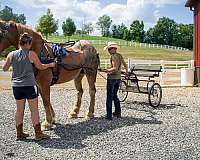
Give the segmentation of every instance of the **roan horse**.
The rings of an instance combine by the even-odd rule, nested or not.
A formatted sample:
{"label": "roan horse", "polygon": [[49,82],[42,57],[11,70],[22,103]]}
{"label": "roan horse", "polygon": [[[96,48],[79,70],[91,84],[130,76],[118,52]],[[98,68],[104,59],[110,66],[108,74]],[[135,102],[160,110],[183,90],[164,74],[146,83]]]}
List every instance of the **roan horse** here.
{"label": "roan horse", "polygon": [[[83,91],[81,81],[85,74],[89,85],[90,103],[89,110],[86,114],[87,119],[93,118],[94,114],[95,98],[96,89],[95,86],[98,64],[99,66],[99,57],[95,48],[91,45],[80,46],[84,52],[78,53],[72,52],[67,56],[62,59],[62,65],[58,65],[59,69],[59,75],[58,79],[56,83],[57,84],[63,83],[74,79],[76,89],[78,90],[77,96],[77,100],[73,109],[68,116],[71,118],[76,118],[80,110],[81,102]],[[46,48],[45,41],[40,34],[34,31],[28,27],[14,22],[8,22],[0,21],[0,55],[2,51],[10,46],[14,46],[17,50],[18,48],[19,38],[22,33],[26,32],[30,34],[33,38],[32,45],[31,49],[35,51],[38,55],[43,51],[47,55],[49,51],[52,51],[49,44]],[[52,107],[50,100],[50,88],[53,76],[52,69],[47,69],[42,71],[37,70],[36,78],[39,88],[46,114],[46,118],[42,125],[42,129],[50,129],[55,121],[55,113]],[[64,66],[65,63],[68,66]]]}

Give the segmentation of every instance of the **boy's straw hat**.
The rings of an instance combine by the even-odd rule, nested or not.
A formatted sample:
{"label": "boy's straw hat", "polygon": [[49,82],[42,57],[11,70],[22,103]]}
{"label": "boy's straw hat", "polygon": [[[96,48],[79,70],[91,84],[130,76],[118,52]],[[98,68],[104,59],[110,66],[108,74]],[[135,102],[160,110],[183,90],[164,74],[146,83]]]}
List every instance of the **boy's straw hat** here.
{"label": "boy's straw hat", "polygon": [[108,42],[107,46],[104,47],[104,50],[108,50],[108,48],[113,48],[120,49],[120,46],[115,42]]}

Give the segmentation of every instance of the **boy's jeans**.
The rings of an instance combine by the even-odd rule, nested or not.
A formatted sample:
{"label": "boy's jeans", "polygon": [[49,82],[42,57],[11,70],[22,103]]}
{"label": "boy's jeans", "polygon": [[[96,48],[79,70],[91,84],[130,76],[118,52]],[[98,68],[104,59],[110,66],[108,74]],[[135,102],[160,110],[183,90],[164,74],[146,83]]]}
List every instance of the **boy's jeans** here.
{"label": "boy's jeans", "polygon": [[117,94],[119,87],[120,80],[118,79],[107,79],[107,96],[106,105],[107,117],[108,119],[112,119],[112,100],[114,100],[115,109],[115,113],[121,113],[120,101],[119,100]]}

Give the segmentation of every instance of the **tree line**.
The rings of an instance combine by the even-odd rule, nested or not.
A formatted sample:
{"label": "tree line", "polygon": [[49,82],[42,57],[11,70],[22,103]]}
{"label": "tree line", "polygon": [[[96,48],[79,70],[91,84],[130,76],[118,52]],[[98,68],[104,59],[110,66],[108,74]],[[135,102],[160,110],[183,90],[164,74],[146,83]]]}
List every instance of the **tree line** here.
{"label": "tree line", "polygon": [[101,31],[102,36],[106,37],[110,37],[122,39],[129,41],[133,41],[141,43],[159,44],[166,45],[181,47],[191,49],[193,48],[193,24],[179,24],[172,19],[165,17],[159,18],[157,22],[154,27],[150,28],[146,31],[144,29],[144,23],[143,21],[135,20],[131,23],[129,27],[128,27],[124,24],[118,25],[112,24],[112,22],[111,18],[107,15],[103,15],[103,16],[99,18],[97,23]]}
{"label": "tree line", "polygon": [[[135,20],[128,26],[122,23],[121,25],[112,24],[112,20],[109,15],[104,15],[99,17],[97,22],[95,26],[91,23],[87,23],[82,25],[82,29],[78,30],[73,20],[69,16],[62,24],[63,35],[69,38],[74,34],[86,34],[88,35],[93,32],[94,28],[97,27],[100,31],[103,37],[111,37],[125,40],[129,41],[133,41],[141,43],[159,44],[166,45],[181,47],[192,49],[193,47],[193,24],[179,24],[172,19],[165,17],[159,18],[156,24],[151,28],[146,31],[144,29],[144,21]],[[58,20],[55,19],[50,9],[48,9],[46,14],[40,17],[36,27],[36,31],[41,32],[46,38],[50,35],[55,34],[58,29]],[[6,21],[13,20],[19,23],[26,24],[26,18],[24,14],[17,14],[13,13],[12,8],[5,6],[5,8],[0,11],[0,18]]]}

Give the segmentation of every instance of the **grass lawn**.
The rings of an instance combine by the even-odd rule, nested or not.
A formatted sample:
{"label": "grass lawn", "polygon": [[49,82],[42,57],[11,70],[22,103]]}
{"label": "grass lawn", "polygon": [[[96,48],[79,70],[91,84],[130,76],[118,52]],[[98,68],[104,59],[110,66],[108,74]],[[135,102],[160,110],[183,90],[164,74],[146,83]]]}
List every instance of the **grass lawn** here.
{"label": "grass lawn", "polygon": [[[171,60],[178,61],[191,60],[192,58],[192,52],[190,51],[181,51],[169,49],[149,48],[143,48],[131,46],[121,46],[120,52],[124,57],[125,58],[142,59],[147,60]],[[74,35],[69,39],[72,40],[78,40],[82,39],[89,40],[100,40],[120,42],[127,42],[124,40],[118,39],[105,37],[91,36],[82,36]],[[100,58],[109,58],[109,54],[105,51],[103,50],[104,46],[105,45],[94,45],[98,52],[100,56]],[[64,42],[68,40],[67,37],[61,36],[52,36],[48,38],[50,41],[57,42]]]}
{"label": "grass lawn", "polygon": [[[143,48],[131,46],[121,46],[121,48],[119,52],[123,55],[125,59],[130,58],[135,59],[154,60],[171,60],[178,61],[191,60],[193,52],[191,51],[181,51],[169,49],[149,48]],[[82,39],[91,40],[101,40],[108,41],[125,42],[124,40],[111,38],[94,36],[84,36],[74,35],[69,39],[72,40],[78,40]],[[108,53],[102,49],[106,45],[94,45],[97,50],[99,54],[101,59],[110,57]],[[61,36],[51,36],[47,39],[50,41],[55,42],[63,42],[68,41],[67,37]],[[9,48],[3,52],[4,55],[10,51],[11,50],[13,50],[13,48]],[[5,57],[3,56],[1,57],[0,55],[0,60],[5,59]]]}
{"label": "grass lawn", "polygon": [[[89,40],[98,40],[113,41],[118,41],[125,42],[127,41],[119,39],[107,37],[93,36],[88,36],[86,35],[82,36],[78,35],[74,35],[70,37],[70,40],[82,40],[80,39]],[[60,36],[50,36],[49,35],[48,40],[55,42],[63,42],[68,41],[68,37]]]}
{"label": "grass lawn", "polygon": [[[149,60],[171,60],[178,61],[191,60],[192,58],[192,52],[190,51],[179,51],[168,49],[147,48],[142,48],[126,46],[122,46],[119,52],[124,56],[124,58],[140,59]],[[100,58],[109,58],[109,54],[105,51],[103,50],[103,46],[95,46],[100,56]]]}

